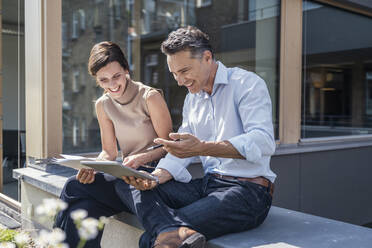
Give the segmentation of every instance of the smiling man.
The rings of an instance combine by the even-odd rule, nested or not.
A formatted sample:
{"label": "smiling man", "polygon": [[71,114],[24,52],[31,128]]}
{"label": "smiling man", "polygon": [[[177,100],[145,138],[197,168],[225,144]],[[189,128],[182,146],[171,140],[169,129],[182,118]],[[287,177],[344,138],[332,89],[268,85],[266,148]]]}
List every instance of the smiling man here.
{"label": "smiling man", "polygon": [[[170,134],[171,140],[155,139],[155,143],[164,145],[163,149],[169,152],[159,163],[153,174],[159,178],[159,185],[145,181],[125,178],[125,181],[142,190],[153,189],[142,194],[142,203],[147,202],[153,208],[139,215],[148,226],[140,241],[141,247],[204,247],[206,239],[211,239],[228,233],[239,232],[254,228],[261,224],[267,216],[272,202],[273,184],[276,176],[270,168],[270,158],[275,150],[275,143],[271,115],[271,102],[265,82],[255,74],[239,68],[227,68],[221,62],[215,61],[213,51],[210,45],[208,36],[197,28],[188,26],[172,32],[162,44],[161,49],[166,56],[169,69],[180,86],[188,87],[189,93],[184,101],[182,125],[177,133]],[[192,179],[186,167],[198,156],[203,165],[205,176],[198,179]],[[151,220],[145,215],[154,215]]]}

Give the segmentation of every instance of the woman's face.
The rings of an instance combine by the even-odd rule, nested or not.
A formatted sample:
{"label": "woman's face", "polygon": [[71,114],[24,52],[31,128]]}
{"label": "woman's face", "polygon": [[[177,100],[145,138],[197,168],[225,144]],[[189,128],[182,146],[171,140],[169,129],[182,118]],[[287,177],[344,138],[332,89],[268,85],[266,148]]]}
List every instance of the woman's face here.
{"label": "woman's face", "polygon": [[104,89],[113,98],[119,100],[120,98],[123,94],[125,90],[127,81],[127,77],[128,71],[123,68],[118,62],[114,61],[101,68],[96,74],[96,79],[100,87]]}

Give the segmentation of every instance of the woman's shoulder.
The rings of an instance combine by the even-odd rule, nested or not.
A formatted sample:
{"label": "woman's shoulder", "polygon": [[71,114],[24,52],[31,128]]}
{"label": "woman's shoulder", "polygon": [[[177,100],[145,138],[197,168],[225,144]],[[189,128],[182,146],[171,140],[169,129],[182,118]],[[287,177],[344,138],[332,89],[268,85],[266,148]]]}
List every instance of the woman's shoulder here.
{"label": "woman's shoulder", "polygon": [[106,102],[110,100],[110,98],[106,93],[104,94],[95,101],[96,108],[98,106],[101,106]]}
{"label": "woman's shoulder", "polygon": [[144,99],[147,100],[148,98],[153,96],[156,95],[156,96],[160,94],[162,97],[163,95],[163,91],[160,89],[155,88],[151,86],[145,84],[141,82],[133,81],[132,82],[138,87],[139,91],[140,92],[141,92]]}

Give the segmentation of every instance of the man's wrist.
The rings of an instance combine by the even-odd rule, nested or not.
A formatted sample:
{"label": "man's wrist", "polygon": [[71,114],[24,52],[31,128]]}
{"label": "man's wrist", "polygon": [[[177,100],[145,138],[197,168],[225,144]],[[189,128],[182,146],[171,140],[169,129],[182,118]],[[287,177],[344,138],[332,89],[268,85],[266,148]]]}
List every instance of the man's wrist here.
{"label": "man's wrist", "polygon": [[213,145],[214,142],[206,141],[200,141],[199,153],[198,155],[201,156],[208,156],[210,155],[209,152],[211,145]]}
{"label": "man's wrist", "polygon": [[160,168],[156,169],[151,173],[151,174],[155,176],[158,179],[157,184],[162,184],[172,179],[173,177],[167,170]]}

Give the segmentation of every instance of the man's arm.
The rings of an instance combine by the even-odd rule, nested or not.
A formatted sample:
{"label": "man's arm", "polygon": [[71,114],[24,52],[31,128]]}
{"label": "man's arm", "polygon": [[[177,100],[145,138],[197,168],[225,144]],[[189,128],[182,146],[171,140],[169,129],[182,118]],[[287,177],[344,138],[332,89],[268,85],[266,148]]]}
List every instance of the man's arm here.
{"label": "man's arm", "polygon": [[[264,156],[272,155],[275,150],[275,142],[273,132],[271,113],[271,100],[265,82],[257,76],[248,78],[255,82],[240,85],[236,91],[235,100],[237,103],[237,108],[241,119],[244,132],[241,134],[224,141],[203,141],[190,134],[184,133],[174,133],[170,134],[172,141],[160,139],[156,139],[154,143],[163,144],[165,150],[177,157],[184,158],[195,156],[209,156],[226,158],[245,159],[252,162],[256,162]],[[182,141],[173,141],[180,138]]]}
{"label": "man's arm", "polygon": [[163,144],[166,151],[177,157],[182,158],[186,158],[196,156],[209,156],[226,158],[245,159],[234,147],[229,141],[220,141],[216,142],[208,141],[202,141],[190,134],[186,133],[171,133],[169,137],[173,140],[177,140],[180,139],[180,141],[171,141],[158,138],[153,141],[159,144]]}

